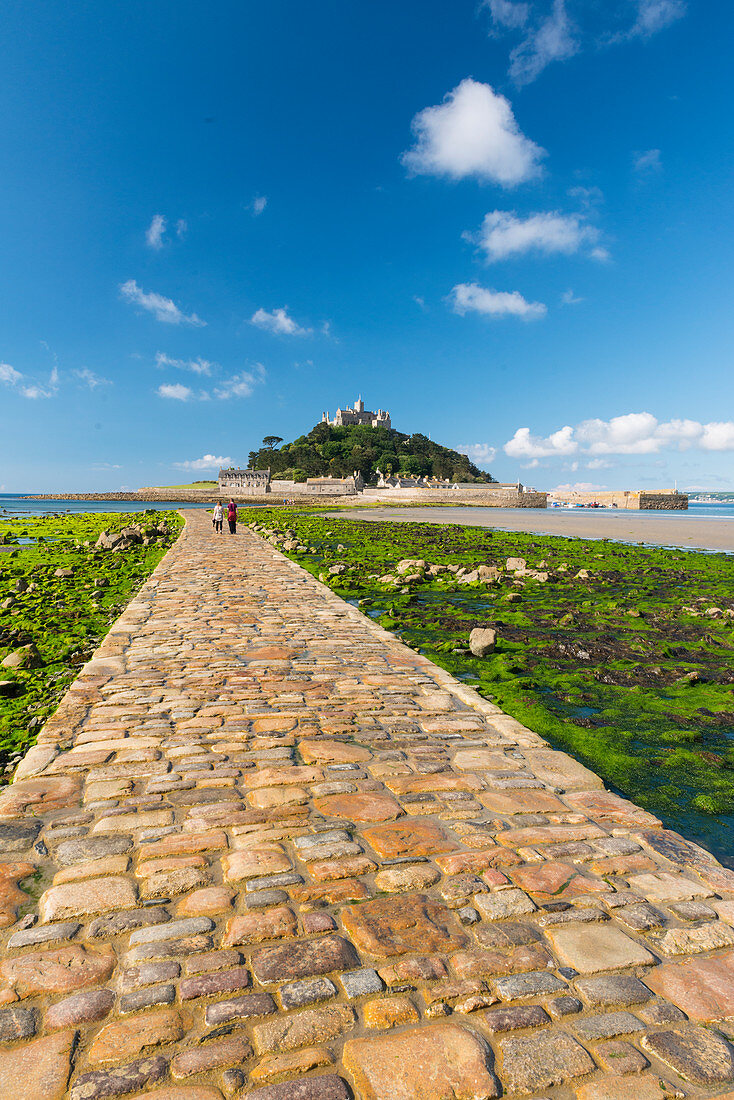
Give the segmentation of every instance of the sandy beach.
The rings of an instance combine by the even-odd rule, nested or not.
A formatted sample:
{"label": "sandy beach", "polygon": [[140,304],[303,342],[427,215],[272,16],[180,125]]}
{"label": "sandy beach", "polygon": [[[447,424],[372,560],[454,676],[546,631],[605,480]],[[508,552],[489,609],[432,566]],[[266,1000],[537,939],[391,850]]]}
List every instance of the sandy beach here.
{"label": "sandy beach", "polygon": [[376,509],[355,510],[354,518],[376,521],[380,520],[458,524],[523,532],[587,538],[609,539],[629,542],[719,551],[734,552],[734,518],[697,518],[689,512],[660,514],[655,512],[576,510],[569,511],[444,507],[420,508],[381,507]]}

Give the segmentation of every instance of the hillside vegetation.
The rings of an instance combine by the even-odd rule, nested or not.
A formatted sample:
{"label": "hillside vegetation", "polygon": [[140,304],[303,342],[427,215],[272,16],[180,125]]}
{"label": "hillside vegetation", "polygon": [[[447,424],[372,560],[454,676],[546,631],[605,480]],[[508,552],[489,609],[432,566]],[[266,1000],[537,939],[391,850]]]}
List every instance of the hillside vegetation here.
{"label": "hillside vegetation", "polygon": [[360,425],[337,427],[321,422],[307,434],[279,448],[266,446],[250,453],[248,466],[252,469],[270,469],[273,477],[302,481],[309,477],[323,476],[346,477],[359,470],[366,482],[374,479],[378,466],[383,474],[398,473],[414,476],[429,476],[459,482],[490,482],[495,480],[489,473],[482,471],[464,455],[434,442],[421,433],[408,435],[391,428]]}

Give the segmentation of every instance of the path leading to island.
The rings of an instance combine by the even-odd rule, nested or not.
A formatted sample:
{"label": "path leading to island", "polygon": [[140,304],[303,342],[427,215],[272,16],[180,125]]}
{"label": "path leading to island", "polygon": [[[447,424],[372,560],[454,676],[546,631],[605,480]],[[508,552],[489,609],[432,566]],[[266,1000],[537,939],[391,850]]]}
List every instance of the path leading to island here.
{"label": "path leading to island", "polygon": [[696,516],[693,512],[668,512],[663,515],[653,512],[596,510],[588,509],[505,509],[445,506],[435,507],[381,507],[370,509],[355,508],[354,518],[375,521],[421,522],[456,524],[531,533],[574,537],[607,539],[661,546],[734,552],[734,519],[730,517],[712,518]]}
{"label": "path leading to island", "polygon": [[159,1100],[480,1100],[501,1095],[606,1100],[734,1096],[734,1052],[715,1024],[734,1016],[734,874],[640,809],[605,791],[596,776],[387,634],[249,531],[215,537],[207,514],[189,512],[184,532],[81,673],[0,800],[0,925],[0,1095],[35,1100],[149,1097]]}

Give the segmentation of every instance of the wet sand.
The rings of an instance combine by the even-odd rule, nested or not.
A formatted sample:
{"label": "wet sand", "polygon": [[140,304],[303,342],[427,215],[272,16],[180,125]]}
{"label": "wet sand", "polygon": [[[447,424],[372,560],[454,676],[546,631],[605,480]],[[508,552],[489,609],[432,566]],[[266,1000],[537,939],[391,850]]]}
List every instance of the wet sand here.
{"label": "wet sand", "polygon": [[[458,524],[522,532],[588,538],[608,539],[632,543],[734,552],[734,518],[697,518],[688,512],[674,513],[586,510],[468,508],[447,506],[443,507],[383,507],[354,511],[354,518],[376,521],[380,520]],[[344,516],[344,511],[332,514]]]}

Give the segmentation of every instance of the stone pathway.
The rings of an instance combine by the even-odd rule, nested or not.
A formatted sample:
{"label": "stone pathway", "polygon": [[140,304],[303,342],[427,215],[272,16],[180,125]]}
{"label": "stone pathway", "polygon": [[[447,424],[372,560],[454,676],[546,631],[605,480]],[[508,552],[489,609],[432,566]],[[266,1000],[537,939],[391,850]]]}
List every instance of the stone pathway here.
{"label": "stone pathway", "polygon": [[249,532],[215,538],[206,514],[188,512],[185,532],[80,675],[0,801],[0,1097],[33,1100],[155,1097],[159,1100],[481,1100],[502,1095],[607,1100],[734,1096],[734,963],[734,874],[643,811],[605,791],[597,777],[392,638]]}

